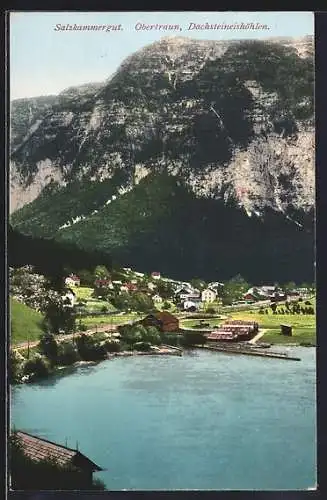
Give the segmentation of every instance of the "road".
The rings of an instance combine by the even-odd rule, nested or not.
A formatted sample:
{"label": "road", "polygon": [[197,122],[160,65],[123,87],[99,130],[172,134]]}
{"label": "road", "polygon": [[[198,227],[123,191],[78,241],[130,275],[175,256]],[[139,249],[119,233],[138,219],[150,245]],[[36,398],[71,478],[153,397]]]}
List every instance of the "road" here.
{"label": "road", "polygon": [[[117,331],[118,326],[123,324],[127,324],[126,322],[119,325],[108,324],[104,325],[95,327],[90,329],[86,331],[75,332],[71,334],[64,334],[55,336],[56,340],[61,341],[73,338],[75,336],[82,334],[92,334],[100,332],[111,331]],[[39,342],[39,340],[36,341],[19,343],[11,347],[15,350],[27,349],[29,347],[36,347]]]}

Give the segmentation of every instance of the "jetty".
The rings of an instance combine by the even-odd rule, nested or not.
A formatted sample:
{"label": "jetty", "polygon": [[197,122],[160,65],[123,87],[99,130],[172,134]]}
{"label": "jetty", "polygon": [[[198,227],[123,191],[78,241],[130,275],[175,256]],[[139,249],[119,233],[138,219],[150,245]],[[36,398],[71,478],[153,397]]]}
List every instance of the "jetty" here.
{"label": "jetty", "polygon": [[260,351],[253,348],[246,348],[242,346],[235,346],[237,345],[231,346],[222,345],[218,346],[216,345],[214,346],[204,345],[202,346],[197,346],[197,347],[209,350],[214,351],[229,353],[244,355],[256,356],[261,357],[281,359],[297,361],[301,361],[301,359],[297,357],[290,356],[286,353],[270,352],[260,350]]}

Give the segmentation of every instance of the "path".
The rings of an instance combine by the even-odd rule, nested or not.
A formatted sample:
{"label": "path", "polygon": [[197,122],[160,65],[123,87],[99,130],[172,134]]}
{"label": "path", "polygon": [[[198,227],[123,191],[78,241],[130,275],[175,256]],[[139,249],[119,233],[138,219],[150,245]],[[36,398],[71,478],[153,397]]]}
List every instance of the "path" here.
{"label": "path", "polygon": [[[125,323],[115,324],[117,325],[108,324],[92,328],[86,331],[81,331],[70,334],[61,334],[55,336],[56,340],[60,341],[70,339],[77,335],[84,334],[92,334],[100,332],[111,331],[117,331],[117,327],[127,323],[126,321]],[[36,341],[20,343],[12,346],[12,350],[18,350],[25,349],[37,346],[39,342],[39,340]]]}
{"label": "path", "polygon": [[252,338],[249,342],[249,344],[254,344],[264,335],[267,330],[268,329],[260,329],[256,336]]}

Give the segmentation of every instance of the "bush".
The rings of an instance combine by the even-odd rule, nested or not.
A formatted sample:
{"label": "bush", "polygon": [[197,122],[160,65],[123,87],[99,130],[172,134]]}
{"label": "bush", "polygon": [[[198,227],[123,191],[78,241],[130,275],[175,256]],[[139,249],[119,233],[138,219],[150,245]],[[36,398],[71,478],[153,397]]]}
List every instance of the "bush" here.
{"label": "bush", "polygon": [[192,333],[188,332],[186,333],[185,333],[181,339],[181,344],[186,347],[190,347],[194,345],[204,345],[206,342],[206,338],[203,334],[196,332]]}
{"label": "bush", "polygon": [[48,376],[51,372],[51,368],[49,363],[47,359],[39,354],[35,354],[31,359],[27,360],[24,364],[23,371],[24,375],[28,375],[34,378],[40,378]]}
{"label": "bush", "polygon": [[57,358],[58,351],[58,347],[57,343],[53,334],[45,334],[41,336],[40,337],[40,341],[38,345],[38,350],[39,350],[41,354],[45,355],[48,360],[53,364],[56,362]]}
{"label": "bush", "polygon": [[108,307],[104,305],[104,306],[101,307],[101,312],[104,313],[108,312]]}
{"label": "bush", "polygon": [[151,350],[151,344],[148,342],[144,342],[143,341],[135,343],[134,348],[138,351],[142,351],[146,352]]}
{"label": "bush", "polygon": [[216,310],[212,307],[208,307],[207,309],[206,307],[206,313],[211,314],[215,314]]}
{"label": "bush", "polygon": [[76,338],[76,344],[79,355],[81,359],[88,361],[94,361],[104,359],[107,357],[107,352],[105,347],[91,337],[84,334],[82,334]]}
{"label": "bush", "polygon": [[120,342],[115,342],[111,340],[107,340],[104,344],[106,351],[111,353],[120,352],[121,348],[121,346]]}
{"label": "bush", "polygon": [[161,343],[161,338],[159,330],[154,326],[150,326],[145,329],[145,331],[142,336],[142,340],[143,342],[147,342],[153,345],[160,345]]}
{"label": "bush", "polygon": [[20,382],[21,378],[23,374],[23,364],[25,360],[23,356],[17,351],[15,351],[11,350],[10,353],[8,367],[8,374],[9,382],[11,383],[15,383]]}
{"label": "bush", "polygon": [[80,359],[78,353],[76,346],[71,342],[67,340],[60,343],[59,342],[58,348],[57,363],[61,365],[70,365],[74,363]]}
{"label": "bush", "polygon": [[172,334],[162,333],[161,336],[161,342],[168,345],[174,346],[178,346],[179,342],[178,335],[176,334]]}

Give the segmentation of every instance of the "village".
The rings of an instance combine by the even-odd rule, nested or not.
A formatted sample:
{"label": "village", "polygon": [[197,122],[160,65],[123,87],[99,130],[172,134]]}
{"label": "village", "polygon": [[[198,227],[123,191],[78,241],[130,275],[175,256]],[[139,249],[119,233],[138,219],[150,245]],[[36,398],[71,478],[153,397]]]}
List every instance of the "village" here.
{"label": "village", "polygon": [[[163,277],[157,270],[146,276],[129,268],[122,268],[123,279],[117,280],[109,278],[97,278],[94,282],[92,297],[96,296],[98,300],[117,303],[113,297],[124,297],[124,301],[117,301],[125,306],[120,314],[133,314],[133,303],[128,300],[140,292],[150,300],[149,306],[143,309],[143,318],[130,318],[128,324],[132,325],[155,326],[162,334],[175,333],[177,340],[184,339],[178,344],[185,344],[185,338],[211,348],[218,343],[220,347],[227,343],[241,343],[241,347],[268,347],[272,344],[259,342],[266,331],[260,324],[266,322],[257,320],[257,314],[272,314],[276,317],[285,314],[314,314],[313,302],[314,290],[310,285],[298,287],[292,282],[284,286],[272,285],[248,286],[240,275],[226,283],[216,281],[207,283],[199,279],[186,282]],[[86,304],[80,301],[81,279],[74,273],[64,279],[67,290],[66,296],[72,305],[81,311]],[[282,320],[278,326],[281,336],[292,337],[293,333],[292,321]],[[117,327],[115,336],[119,338],[121,327]],[[107,308],[103,306],[97,314],[102,314]],[[108,317],[117,313],[107,311]],[[249,314],[241,318],[243,310]],[[247,316],[256,314],[256,318]],[[176,337],[172,343],[176,344]]]}

